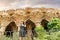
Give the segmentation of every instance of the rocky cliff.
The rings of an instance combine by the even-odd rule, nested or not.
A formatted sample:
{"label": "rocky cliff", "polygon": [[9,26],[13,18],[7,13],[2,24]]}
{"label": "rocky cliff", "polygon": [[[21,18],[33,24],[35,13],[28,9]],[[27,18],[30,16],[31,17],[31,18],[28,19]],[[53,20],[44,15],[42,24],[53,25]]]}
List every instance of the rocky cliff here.
{"label": "rocky cliff", "polygon": [[[34,8],[26,7],[28,8],[25,8],[21,9],[23,8],[17,9],[12,9],[1,11],[0,12],[0,30],[5,29],[6,26],[12,21],[13,21],[17,24],[15,25],[19,25],[21,21],[25,21],[29,19],[33,21],[36,25],[40,25],[40,22],[44,19],[48,21],[49,21],[54,17],[60,18],[60,10],[52,8]],[[1,27],[2,27],[2,28],[1,29]]]}

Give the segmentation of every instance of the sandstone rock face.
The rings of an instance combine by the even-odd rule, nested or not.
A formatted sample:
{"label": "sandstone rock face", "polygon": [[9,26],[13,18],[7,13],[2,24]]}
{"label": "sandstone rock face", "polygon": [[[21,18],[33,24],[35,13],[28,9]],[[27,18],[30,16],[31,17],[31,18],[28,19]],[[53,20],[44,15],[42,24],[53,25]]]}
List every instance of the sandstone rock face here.
{"label": "sandstone rock face", "polygon": [[[11,21],[14,21],[18,27],[20,25],[21,21],[25,21],[29,19],[35,23],[37,26],[39,24],[40,26],[40,21],[41,23],[42,19],[48,20],[46,21],[49,21],[54,17],[60,18],[60,10],[52,8],[32,8],[28,7],[23,9],[22,8],[14,10],[14,9],[7,10],[5,11],[0,11],[0,30],[1,28],[0,32],[1,30],[4,32],[6,25],[7,26]],[[3,31],[2,29],[4,29]]]}

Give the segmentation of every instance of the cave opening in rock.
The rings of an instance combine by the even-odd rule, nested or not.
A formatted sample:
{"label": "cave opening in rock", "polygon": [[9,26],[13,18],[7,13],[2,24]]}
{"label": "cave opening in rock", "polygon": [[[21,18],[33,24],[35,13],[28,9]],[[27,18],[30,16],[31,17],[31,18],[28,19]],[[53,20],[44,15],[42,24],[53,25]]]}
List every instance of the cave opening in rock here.
{"label": "cave opening in rock", "polygon": [[[34,30],[36,26],[34,22],[29,19],[26,21],[26,29],[28,37],[28,39],[33,40],[33,37],[34,36],[36,36],[36,31]],[[32,36],[30,35],[34,35]]]}
{"label": "cave opening in rock", "polygon": [[48,26],[48,21],[46,19],[42,19],[41,24],[46,31],[48,31],[48,29],[47,24]]}
{"label": "cave opening in rock", "polygon": [[32,22],[29,18],[26,22],[26,28],[29,29],[34,29],[36,26],[34,22]]}
{"label": "cave opening in rock", "polygon": [[14,21],[11,22],[7,25],[5,30],[4,35],[6,35],[6,37],[12,37],[13,36],[13,32],[18,30],[18,28]]}

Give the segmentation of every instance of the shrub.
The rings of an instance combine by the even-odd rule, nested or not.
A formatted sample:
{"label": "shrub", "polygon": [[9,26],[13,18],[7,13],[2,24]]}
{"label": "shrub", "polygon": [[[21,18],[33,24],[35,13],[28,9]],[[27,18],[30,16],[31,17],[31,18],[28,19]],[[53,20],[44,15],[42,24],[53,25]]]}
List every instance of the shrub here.
{"label": "shrub", "polygon": [[54,16],[50,22],[49,22],[47,26],[48,26],[49,30],[53,29],[54,30],[60,30],[60,19],[59,19],[55,17]]}

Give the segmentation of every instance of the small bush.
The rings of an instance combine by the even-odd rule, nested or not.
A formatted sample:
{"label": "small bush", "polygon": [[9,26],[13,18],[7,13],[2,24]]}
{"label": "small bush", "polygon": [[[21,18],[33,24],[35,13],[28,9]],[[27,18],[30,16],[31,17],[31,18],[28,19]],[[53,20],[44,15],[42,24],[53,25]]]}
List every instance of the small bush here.
{"label": "small bush", "polygon": [[60,30],[60,19],[59,19],[55,17],[54,16],[50,22],[49,22],[47,26],[48,26],[49,30],[53,29],[54,30]]}

